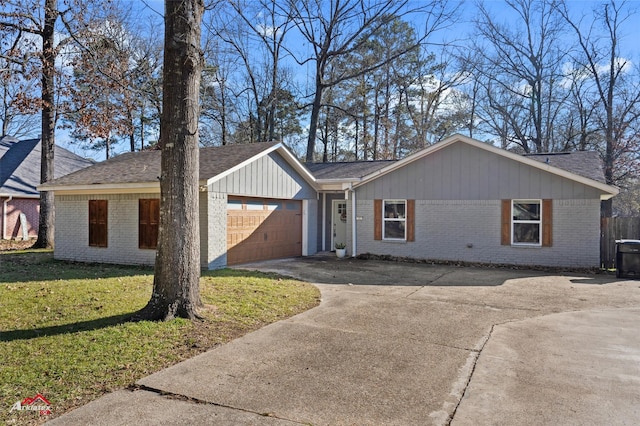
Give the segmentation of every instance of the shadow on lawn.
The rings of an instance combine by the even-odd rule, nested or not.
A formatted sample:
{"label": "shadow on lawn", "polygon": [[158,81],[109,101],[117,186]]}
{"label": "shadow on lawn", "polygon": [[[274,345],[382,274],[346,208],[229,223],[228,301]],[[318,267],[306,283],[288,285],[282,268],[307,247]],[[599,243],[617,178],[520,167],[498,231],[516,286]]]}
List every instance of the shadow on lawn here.
{"label": "shadow on lawn", "polygon": [[144,266],[118,265],[90,263],[71,262],[53,259],[53,252],[26,251],[18,253],[6,252],[0,253],[0,283],[8,283],[37,281],[87,279],[122,277],[140,275],[153,275],[153,268]]}
{"label": "shadow on lawn", "polygon": [[40,337],[53,336],[72,333],[96,330],[121,324],[130,321],[136,312],[126,314],[116,315],[108,317],[62,325],[43,327],[35,329],[21,330],[0,331],[0,341],[4,341],[27,340]]}

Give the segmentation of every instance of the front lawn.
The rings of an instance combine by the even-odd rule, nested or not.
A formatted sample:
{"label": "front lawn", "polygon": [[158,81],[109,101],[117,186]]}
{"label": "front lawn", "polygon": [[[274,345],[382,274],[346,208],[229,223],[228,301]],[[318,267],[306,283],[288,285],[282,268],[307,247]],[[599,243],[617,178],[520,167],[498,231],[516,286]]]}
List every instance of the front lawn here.
{"label": "front lawn", "polygon": [[153,270],[148,268],[68,263],[53,260],[51,252],[14,252],[0,254],[0,423],[22,424],[43,422],[46,418],[33,411],[9,411],[17,401],[40,394],[51,403],[52,416],[56,416],[111,391],[132,385],[138,379],[272,322],[291,316],[317,305],[319,301],[319,291],[309,284],[263,273],[229,270],[203,272],[201,280],[201,296],[207,307],[204,320],[195,322],[179,319],[166,322],[126,322],[127,318],[146,304],[151,295]]}

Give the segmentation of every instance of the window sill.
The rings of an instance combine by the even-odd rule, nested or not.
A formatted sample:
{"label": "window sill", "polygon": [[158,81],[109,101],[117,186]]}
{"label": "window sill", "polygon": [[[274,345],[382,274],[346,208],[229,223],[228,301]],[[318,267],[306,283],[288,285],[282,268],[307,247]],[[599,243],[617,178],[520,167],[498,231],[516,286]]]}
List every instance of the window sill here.
{"label": "window sill", "polygon": [[388,243],[403,244],[407,243],[407,240],[397,239],[383,239],[380,241]]}

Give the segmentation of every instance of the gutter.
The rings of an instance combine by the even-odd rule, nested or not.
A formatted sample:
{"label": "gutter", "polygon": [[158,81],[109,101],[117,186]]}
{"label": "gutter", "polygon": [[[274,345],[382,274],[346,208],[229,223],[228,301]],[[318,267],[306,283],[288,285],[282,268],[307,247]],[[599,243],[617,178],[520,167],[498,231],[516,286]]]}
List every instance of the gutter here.
{"label": "gutter", "polygon": [[345,190],[345,200],[351,200],[351,210],[352,214],[351,221],[352,241],[351,252],[351,256],[354,257],[356,256],[357,239],[357,233],[356,208],[356,194],[353,188],[353,184],[349,182],[349,186],[347,190]]}

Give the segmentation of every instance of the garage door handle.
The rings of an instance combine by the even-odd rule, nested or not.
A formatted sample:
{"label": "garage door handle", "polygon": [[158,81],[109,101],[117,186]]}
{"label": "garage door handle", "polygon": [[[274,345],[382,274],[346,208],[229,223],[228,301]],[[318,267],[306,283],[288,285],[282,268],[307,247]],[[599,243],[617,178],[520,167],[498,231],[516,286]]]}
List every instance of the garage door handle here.
{"label": "garage door handle", "polygon": [[267,233],[264,233],[264,241],[267,241],[268,237],[267,238]]}

